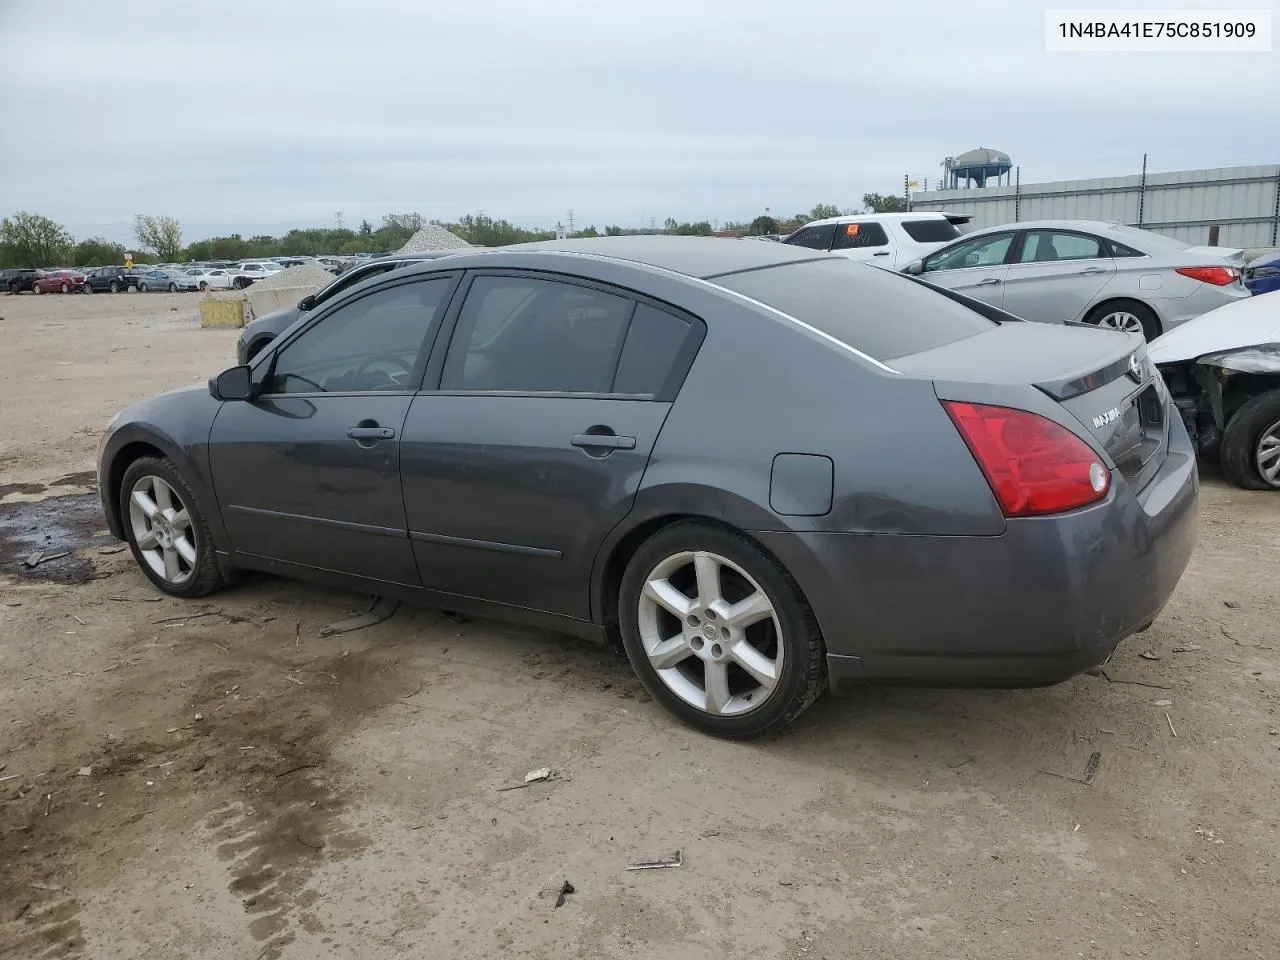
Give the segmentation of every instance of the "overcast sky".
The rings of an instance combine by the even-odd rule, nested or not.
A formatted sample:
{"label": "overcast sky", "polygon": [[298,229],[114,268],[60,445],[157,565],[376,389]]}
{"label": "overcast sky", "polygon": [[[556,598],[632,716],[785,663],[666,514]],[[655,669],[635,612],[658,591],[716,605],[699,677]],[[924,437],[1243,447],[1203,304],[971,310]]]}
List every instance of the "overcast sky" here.
{"label": "overcast sky", "polygon": [[[87,0],[0,0],[0,215],[24,208],[55,217],[80,238],[95,233],[126,242],[136,212],[177,216],[189,241],[217,233],[280,233],[292,226],[331,225],[340,210],[349,225],[409,210],[447,221],[478,210],[526,225],[552,226],[573,208],[576,226],[640,225],[649,218],[748,220],[768,208],[787,215],[823,202],[856,207],[865,191],[899,192],[904,174],[936,181],[943,157],[983,145],[1009,152],[1026,182],[1137,173],[1144,151],[1157,171],[1280,162],[1280,54],[1046,54],[1043,11],[1052,4],[1010,0],[965,4],[935,0],[465,0],[259,0],[258,4],[176,0],[150,5]],[[1233,6],[1274,9],[1276,0],[1251,0]],[[1162,8],[1216,6],[1161,0]],[[1095,0],[1091,7],[1128,7]]]}

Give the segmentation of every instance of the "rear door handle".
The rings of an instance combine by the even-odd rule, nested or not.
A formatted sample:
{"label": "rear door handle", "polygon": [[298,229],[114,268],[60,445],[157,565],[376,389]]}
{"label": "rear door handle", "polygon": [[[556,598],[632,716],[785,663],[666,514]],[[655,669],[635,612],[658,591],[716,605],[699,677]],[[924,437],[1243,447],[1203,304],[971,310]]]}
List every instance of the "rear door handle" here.
{"label": "rear door handle", "polygon": [[603,434],[575,434],[571,439],[571,445],[582,448],[601,448],[630,450],[635,448],[637,442],[635,437]]}
{"label": "rear door handle", "polygon": [[874,252],[874,256],[888,256],[890,251],[880,251],[875,253]]}
{"label": "rear door handle", "polygon": [[360,426],[351,428],[347,432],[347,437],[354,440],[366,441],[373,440],[393,439],[395,435],[395,429],[388,427],[374,427]]}
{"label": "rear door handle", "polygon": [[1107,272],[1105,268],[1097,267],[1089,267],[1079,272],[1082,274],[1098,274]]}
{"label": "rear door handle", "polygon": [[986,285],[995,285],[1001,283],[1001,280],[997,278],[987,278],[980,281],[977,285],[981,286]]}

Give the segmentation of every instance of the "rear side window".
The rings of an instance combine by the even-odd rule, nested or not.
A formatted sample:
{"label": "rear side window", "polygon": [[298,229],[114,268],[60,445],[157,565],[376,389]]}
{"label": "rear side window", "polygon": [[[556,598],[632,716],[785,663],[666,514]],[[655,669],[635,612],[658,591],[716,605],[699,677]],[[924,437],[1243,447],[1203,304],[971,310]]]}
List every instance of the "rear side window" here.
{"label": "rear side window", "polygon": [[883,247],[888,245],[888,237],[882,225],[876,222],[842,224],[838,226],[833,246],[835,250]]}
{"label": "rear side window", "polygon": [[961,236],[959,229],[949,221],[940,217],[935,219],[913,220],[903,221],[901,225],[903,229],[912,240],[923,243],[949,242]]}
{"label": "rear side window", "polygon": [[624,344],[613,388],[613,393],[651,395],[661,394],[694,331],[692,323],[670,313],[642,303],[636,307]]}
{"label": "rear side window", "polygon": [[1145,256],[1146,255],[1130,247],[1120,243],[1112,241],[1109,245],[1112,258],[1132,258]]}
{"label": "rear side window", "polygon": [[825,251],[829,250],[835,234],[835,224],[826,224],[825,225],[811,226],[802,228],[783,241],[789,244]]}
{"label": "rear side window", "polygon": [[716,283],[779,310],[880,361],[939,347],[992,330],[996,325],[975,312],[910,279],[842,257],[782,265],[717,278]]}

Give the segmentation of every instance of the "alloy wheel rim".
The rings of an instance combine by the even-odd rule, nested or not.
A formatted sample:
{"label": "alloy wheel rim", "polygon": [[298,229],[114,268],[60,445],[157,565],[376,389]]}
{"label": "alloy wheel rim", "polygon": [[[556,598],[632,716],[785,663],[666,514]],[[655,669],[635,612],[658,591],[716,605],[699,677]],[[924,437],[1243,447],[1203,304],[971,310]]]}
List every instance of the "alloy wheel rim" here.
{"label": "alloy wheel rim", "polygon": [[142,559],[154,573],[166,582],[176,586],[186,583],[193,575],[198,559],[198,548],[189,512],[176,491],[166,480],[153,475],[140,477],[130,492],[129,507],[131,531]]}
{"label": "alloy wheel rim", "polygon": [[1255,463],[1263,482],[1274,488],[1280,488],[1280,419],[1261,433],[1255,449]]}
{"label": "alloy wheel rim", "polygon": [[1143,333],[1144,329],[1141,320],[1134,314],[1124,311],[1118,311],[1106,315],[1100,320],[1099,325],[1105,327],[1131,333]]}
{"label": "alloy wheel rim", "polygon": [[741,716],[763,708],[777,688],[785,661],[782,631],[774,605],[760,585],[736,563],[710,551],[686,551],[669,556],[654,567],[646,577],[637,610],[640,638],[646,657],[663,684],[686,704],[710,716]]}

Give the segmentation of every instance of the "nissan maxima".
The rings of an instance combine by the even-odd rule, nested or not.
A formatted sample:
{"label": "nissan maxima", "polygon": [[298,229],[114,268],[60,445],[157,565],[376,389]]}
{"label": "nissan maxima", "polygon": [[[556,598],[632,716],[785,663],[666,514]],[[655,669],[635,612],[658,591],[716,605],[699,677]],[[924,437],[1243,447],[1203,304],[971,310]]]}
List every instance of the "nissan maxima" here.
{"label": "nissan maxima", "polygon": [[751,738],[786,726],[829,686],[841,694],[867,682],[1024,687],[1057,683],[1106,661],[1122,640],[1154,622],[1186,568],[1195,538],[1198,483],[1192,446],[1140,334],[1028,322],[916,279],[802,247],[718,238],[623,237],[540,243],[458,255],[399,269],[357,285],[302,316],[253,359],[197,387],[154,397],[122,411],[105,435],[98,470],[107,523],[160,592],[198,598],[231,583],[240,571],[266,571],[384,597],[516,621],[618,644],[653,697],[682,720],[716,736]]}

